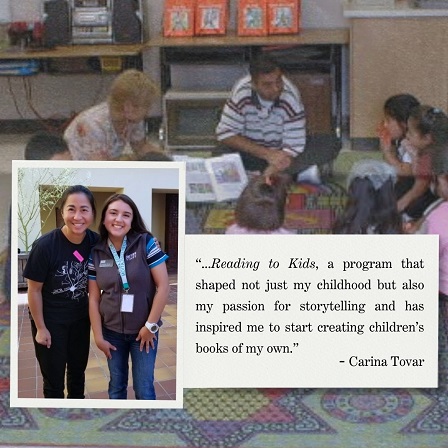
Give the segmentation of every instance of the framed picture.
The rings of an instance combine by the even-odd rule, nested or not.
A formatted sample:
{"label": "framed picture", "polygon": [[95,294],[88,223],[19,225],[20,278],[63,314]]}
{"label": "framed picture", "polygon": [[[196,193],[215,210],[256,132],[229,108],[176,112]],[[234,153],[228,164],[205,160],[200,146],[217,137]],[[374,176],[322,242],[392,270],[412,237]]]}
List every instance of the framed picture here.
{"label": "framed picture", "polygon": [[243,36],[262,36],[267,35],[267,0],[239,0],[238,11],[238,35]]}
{"label": "framed picture", "polygon": [[196,4],[195,21],[195,35],[224,35],[227,29],[228,13],[228,0],[198,0]]}
{"label": "framed picture", "polygon": [[195,0],[166,0],[164,14],[164,19],[163,28],[165,37],[171,37],[194,36],[194,24]]}
{"label": "framed picture", "polygon": [[294,34],[299,32],[300,27],[301,1],[299,0],[268,0],[268,34]]}

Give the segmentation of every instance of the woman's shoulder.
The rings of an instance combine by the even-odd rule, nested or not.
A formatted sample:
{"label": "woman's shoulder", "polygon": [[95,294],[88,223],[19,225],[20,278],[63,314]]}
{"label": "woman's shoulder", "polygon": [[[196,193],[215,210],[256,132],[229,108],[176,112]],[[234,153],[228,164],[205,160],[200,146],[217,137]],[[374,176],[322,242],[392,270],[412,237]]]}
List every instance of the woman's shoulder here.
{"label": "woman's shoulder", "polygon": [[108,122],[109,108],[107,102],[103,102],[82,111],[74,117],[65,131],[65,135],[69,135],[72,130],[78,129],[79,126],[89,126],[89,130],[98,123]]}
{"label": "woman's shoulder", "polygon": [[150,242],[155,240],[155,236],[148,232],[148,233],[143,234],[145,238],[146,244],[149,244]]}
{"label": "woman's shoulder", "polygon": [[60,228],[56,228],[44,234],[35,240],[32,244],[30,253],[30,257],[36,256],[39,258],[42,256],[47,256],[49,257],[55,254],[59,253],[61,245],[63,242],[63,236],[62,232]]}
{"label": "woman's shoulder", "polygon": [[143,241],[147,241],[148,236],[149,234],[145,232],[142,233],[131,230],[130,230],[127,235],[128,248],[130,244],[134,244],[134,243],[143,239]]}
{"label": "woman's shoulder", "polygon": [[44,234],[38,238],[37,238],[33,244],[33,247],[37,245],[44,246],[42,245],[50,244],[57,240],[61,239],[62,235],[62,232],[60,228],[56,228]]}
{"label": "woman's shoulder", "polygon": [[440,199],[433,204],[432,205],[432,210],[429,210],[428,217],[430,219],[438,218],[442,216],[448,217],[448,201],[441,199]]}
{"label": "woman's shoulder", "polygon": [[[127,235],[127,251],[139,245],[143,247],[149,247],[154,237],[153,235],[147,232],[142,232],[142,233],[131,230]],[[101,241],[98,245],[96,246],[101,245]]]}
{"label": "woman's shoulder", "polygon": [[92,247],[93,247],[100,241],[100,237],[98,233],[87,228],[86,235],[88,238]]}
{"label": "woman's shoulder", "polygon": [[144,245],[145,245],[147,251],[151,249],[154,245],[156,243],[156,239],[154,235],[153,235],[149,232],[145,232],[147,233],[143,233],[139,234],[139,238],[140,238],[144,241]]}
{"label": "woman's shoulder", "polygon": [[106,102],[101,102],[101,103],[94,105],[87,109],[86,109],[78,114],[77,117],[82,118],[89,118],[99,115],[108,114],[109,110],[108,103]]}
{"label": "woman's shoulder", "polygon": [[422,227],[422,233],[437,234],[445,239],[448,234],[448,229],[446,225],[448,218],[448,201],[441,201],[438,205],[433,208],[426,216],[423,222]]}
{"label": "woman's shoulder", "polygon": [[92,242],[91,247],[92,252],[97,251],[103,251],[108,249],[107,240],[102,240],[99,235],[98,236],[95,242],[90,241]]}

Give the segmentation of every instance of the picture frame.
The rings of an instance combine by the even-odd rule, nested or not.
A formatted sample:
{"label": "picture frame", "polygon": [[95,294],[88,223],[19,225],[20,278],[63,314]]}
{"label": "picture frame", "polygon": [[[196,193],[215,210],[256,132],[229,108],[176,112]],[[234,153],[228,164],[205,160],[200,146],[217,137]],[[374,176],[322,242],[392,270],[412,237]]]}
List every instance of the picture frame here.
{"label": "picture frame", "polygon": [[238,27],[237,31],[239,36],[263,36],[267,35],[267,0],[239,0],[238,9]]}
{"label": "picture frame", "polygon": [[195,13],[195,35],[225,35],[227,30],[228,16],[228,0],[198,0],[196,4]]}
{"label": "picture frame", "polygon": [[163,19],[163,32],[165,37],[190,37],[194,35],[195,27],[194,29],[195,7],[195,0],[166,0]]}
{"label": "picture frame", "polygon": [[279,34],[294,34],[299,33],[301,21],[301,0],[268,0],[268,34],[272,35]]}

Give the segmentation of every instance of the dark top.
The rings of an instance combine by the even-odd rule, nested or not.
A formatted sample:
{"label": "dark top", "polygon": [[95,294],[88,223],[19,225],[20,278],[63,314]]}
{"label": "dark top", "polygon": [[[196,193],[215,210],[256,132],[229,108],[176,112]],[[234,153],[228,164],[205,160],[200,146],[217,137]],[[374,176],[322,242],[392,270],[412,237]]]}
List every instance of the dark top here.
{"label": "dark top", "polygon": [[125,253],[126,274],[129,285],[129,294],[134,294],[133,312],[121,312],[121,305],[123,290],[122,280],[118,272],[117,266],[106,241],[101,241],[93,248],[89,265],[89,278],[96,281],[101,291],[100,311],[103,326],[110,330],[124,334],[137,334],[145,323],[151,309],[156,290],[156,286],[151,274],[150,269],[165,261],[168,257],[157,245],[154,238],[147,234],[138,234],[131,231],[128,235],[128,243]]}
{"label": "dark top", "polygon": [[88,316],[88,283],[87,268],[89,256],[91,249],[98,239],[98,235],[88,229],[84,240],[79,244],[75,244],[69,241],[60,229],[56,229],[39,238],[34,243],[24,270],[24,277],[31,280],[42,283],[43,313],[45,320],[58,320],[58,322],[70,321],[83,318]]}

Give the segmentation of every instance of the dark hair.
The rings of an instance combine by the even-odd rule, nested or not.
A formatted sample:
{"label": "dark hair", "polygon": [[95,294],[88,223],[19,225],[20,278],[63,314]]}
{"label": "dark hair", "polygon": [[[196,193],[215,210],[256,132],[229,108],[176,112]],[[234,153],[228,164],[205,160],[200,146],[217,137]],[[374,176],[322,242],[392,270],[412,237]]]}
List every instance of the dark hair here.
{"label": "dark hair", "polygon": [[438,146],[433,147],[431,160],[432,162],[432,172],[436,175],[448,174],[448,145]]}
{"label": "dark hair", "polygon": [[285,207],[287,195],[287,189],[288,181],[285,176],[278,175],[272,176],[270,184],[266,183],[266,176],[261,176],[251,179],[241,194],[237,202],[235,212],[235,221],[239,226],[253,230],[268,231],[276,230],[283,225],[285,217]]}
{"label": "dark hair", "polygon": [[374,228],[374,233],[381,234],[395,234],[402,233],[400,216],[398,212],[393,180],[389,179],[376,191],[371,181],[368,177],[355,177],[349,186],[347,203],[345,209],[337,221],[333,229],[333,233],[338,234],[367,234],[370,228]]}
{"label": "dark hair", "polygon": [[257,78],[261,74],[268,74],[273,72],[278,69],[281,70],[280,65],[273,59],[266,55],[262,55],[250,61],[249,72],[252,78]]}
{"label": "dark hair", "polygon": [[68,151],[68,147],[64,139],[59,135],[42,131],[33,135],[27,143],[25,149],[25,160],[50,160],[57,154],[63,153]]}
{"label": "dark hair", "polygon": [[101,221],[98,228],[101,240],[106,240],[108,237],[108,232],[104,225],[104,221],[107,210],[111,203],[118,201],[122,201],[128,205],[129,205],[132,210],[133,215],[131,225],[131,231],[138,233],[147,233],[153,235],[148,230],[134,201],[128,196],[124,194],[114,194],[108,198],[102,210]]}
{"label": "dark hair", "polygon": [[67,200],[70,195],[74,194],[78,194],[80,193],[85,195],[89,201],[91,206],[94,217],[96,217],[96,210],[95,199],[92,192],[86,187],[82,185],[75,185],[67,188],[62,195],[61,200],[61,209],[62,211]]}
{"label": "dark hair", "polygon": [[420,103],[413,95],[409,94],[400,94],[389,97],[384,104],[384,113],[398,122],[406,125],[410,113],[412,109],[420,105]]}
{"label": "dark hair", "polygon": [[434,145],[447,144],[448,142],[448,116],[440,109],[425,105],[421,105],[412,109],[409,116],[409,120],[413,120],[417,129],[421,135],[430,135]]}

